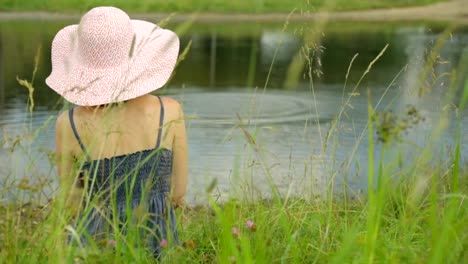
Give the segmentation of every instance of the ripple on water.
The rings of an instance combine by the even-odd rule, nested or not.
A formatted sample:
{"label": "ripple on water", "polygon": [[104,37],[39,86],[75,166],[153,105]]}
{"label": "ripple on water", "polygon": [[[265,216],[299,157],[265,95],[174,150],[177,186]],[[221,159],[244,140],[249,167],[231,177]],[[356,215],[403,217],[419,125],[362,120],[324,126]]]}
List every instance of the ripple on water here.
{"label": "ripple on water", "polygon": [[[332,118],[334,113],[329,104],[322,101],[313,101],[308,93],[306,96],[279,93],[257,94],[237,92],[214,92],[210,93],[201,93],[185,94],[176,98],[183,103],[186,115],[194,118],[189,122],[196,125],[234,125],[240,123],[237,115],[244,120],[244,123],[262,125],[309,121],[310,122],[327,122]],[[316,111],[316,107],[321,111]]]}

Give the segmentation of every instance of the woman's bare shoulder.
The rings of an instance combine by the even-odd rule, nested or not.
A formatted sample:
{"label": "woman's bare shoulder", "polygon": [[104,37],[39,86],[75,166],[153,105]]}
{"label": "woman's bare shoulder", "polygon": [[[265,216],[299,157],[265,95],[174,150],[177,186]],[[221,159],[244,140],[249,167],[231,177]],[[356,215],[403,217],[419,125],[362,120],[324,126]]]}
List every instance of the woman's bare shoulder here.
{"label": "woman's bare shoulder", "polygon": [[180,108],[181,106],[181,104],[175,99],[171,97],[167,97],[165,96],[166,97],[161,97],[161,99],[162,99],[165,106],[167,105],[169,107]]}
{"label": "woman's bare shoulder", "polygon": [[57,118],[56,121],[56,128],[61,130],[68,127],[69,126],[69,122],[68,111],[64,111],[60,113],[59,113]]}
{"label": "woman's bare shoulder", "polygon": [[177,118],[183,116],[182,106],[180,102],[173,98],[169,97],[162,97],[162,99],[164,106],[168,113],[169,114],[175,118]]}

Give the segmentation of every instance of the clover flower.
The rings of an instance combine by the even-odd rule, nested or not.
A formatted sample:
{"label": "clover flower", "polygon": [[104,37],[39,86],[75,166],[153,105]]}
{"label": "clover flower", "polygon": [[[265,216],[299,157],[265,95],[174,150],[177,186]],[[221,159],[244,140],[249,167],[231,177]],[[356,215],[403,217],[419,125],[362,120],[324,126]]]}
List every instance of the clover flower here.
{"label": "clover flower", "polygon": [[116,247],[116,241],[111,239],[111,240],[108,241],[108,245],[114,247]]}
{"label": "clover flower", "polygon": [[255,223],[251,220],[247,220],[246,224],[246,228],[254,232],[256,231],[257,227]]}
{"label": "clover flower", "polygon": [[162,248],[166,248],[168,243],[166,239],[162,239],[159,244],[160,247]]}
{"label": "clover flower", "polygon": [[233,237],[237,238],[237,236],[238,238],[240,234],[238,228],[237,227],[233,227],[232,229],[232,233]]}

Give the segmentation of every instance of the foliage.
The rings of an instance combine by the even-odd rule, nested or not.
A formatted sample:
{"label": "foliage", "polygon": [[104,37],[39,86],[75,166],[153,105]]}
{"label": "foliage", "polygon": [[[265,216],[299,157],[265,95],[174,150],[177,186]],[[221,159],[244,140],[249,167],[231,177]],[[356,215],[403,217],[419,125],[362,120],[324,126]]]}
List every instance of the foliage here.
{"label": "foliage", "polygon": [[156,0],[142,0],[138,1],[116,0],[92,0],[88,1],[72,0],[51,0],[47,1],[37,0],[24,1],[10,0],[0,0],[0,10],[11,11],[30,11],[34,10],[61,11],[85,11],[93,7],[109,5],[118,7],[130,12],[214,12],[229,13],[236,12],[255,13],[284,12],[289,13],[295,9],[299,11],[324,9],[329,10],[345,10],[366,9],[396,7],[418,5],[424,5],[442,1],[440,0],[415,0],[411,1],[403,0],[384,0],[372,1],[350,0],[337,0],[333,1],[317,0],[304,0],[296,1],[274,0],[253,0],[255,1],[243,0],[230,1],[222,0],[180,0],[174,1]]}
{"label": "foliage", "polygon": [[[468,217],[466,202],[466,173],[461,177],[465,180],[459,192],[453,193],[448,182],[454,171],[446,172],[434,170],[428,175],[411,175],[404,181],[386,189],[378,198],[379,209],[377,228],[368,225],[368,221],[377,216],[373,213],[371,201],[364,199],[335,199],[330,206],[327,200],[284,199],[259,201],[254,203],[235,199],[222,204],[180,209],[178,215],[181,242],[178,246],[168,245],[163,262],[172,263],[230,263],[342,263],[346,262],[419,263],[438,263],[442,260],[447,263],[462,263],[466,256],[467,235],[464,230]],[[1,207],[2,218],[0,222],[0,259],[8,263],[63,263],[67,262],[84,263],[127,263],[132,260],[138,263],[151,263],[151,255],[139,248],[129,248],[129,241],[117,240],[113,243],[104,243],[82,250],[64,243],[63,235],[66,225],[58,209],[52,203],[42,207],[37,207],[30,205]],[[375,243],[373,250],[373,260],[369,260],[367,251],[371,243]],[[417,190],[422,177],[430,182],[421,190]],[[440,246],[445,250],[439,251]]]}

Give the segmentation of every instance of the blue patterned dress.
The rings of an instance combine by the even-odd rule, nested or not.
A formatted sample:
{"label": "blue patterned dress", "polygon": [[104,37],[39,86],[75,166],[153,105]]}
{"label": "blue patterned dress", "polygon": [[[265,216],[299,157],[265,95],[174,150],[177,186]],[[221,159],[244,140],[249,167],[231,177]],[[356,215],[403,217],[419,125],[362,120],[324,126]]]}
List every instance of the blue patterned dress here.
{"label": "blue patterned dress", "polygon": [[[80,243],[85,244],[91,239],[98,241],[109,241],[119,235],[126,236],[128,232],[139,237],[134,241],[139,241],[157,257],[160,255],[160,241],[165,239],[174,243],[178,243],[174,209],[168,198],[170,187],[172,164],[172,150],[160,148],[161,137],[164,120],[164,107],[162,101],[158,96],[161,106],[161,111],[158,138],[155,148],[124,155],[95,160],[88,159],[81,167],[81,183],[87,191],[87,197],[91,198],[90,206],[86,207],[87,201],[83,201],[85,208],[82,212],[77,223],[76,227],[80,236]],[[84,153],[89,157],[83,143],[80,138],[73,119],[73,108],[69,112],[69,118],[73,132]]]}

